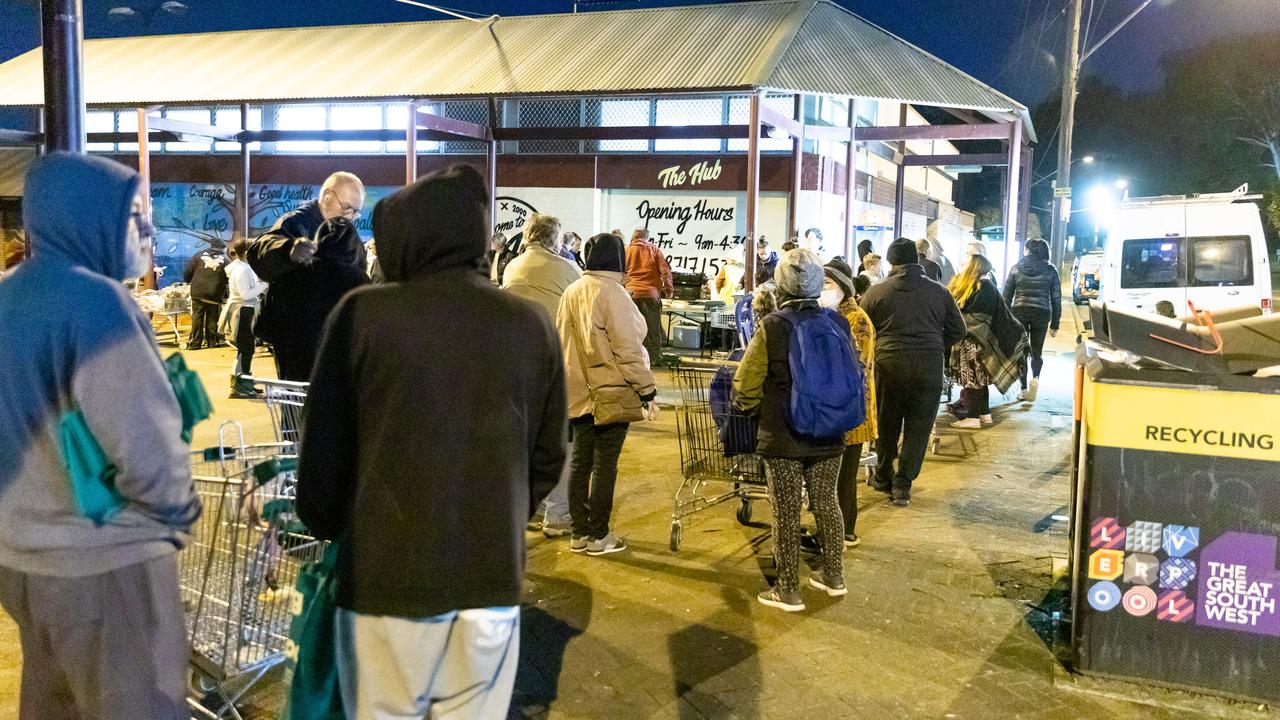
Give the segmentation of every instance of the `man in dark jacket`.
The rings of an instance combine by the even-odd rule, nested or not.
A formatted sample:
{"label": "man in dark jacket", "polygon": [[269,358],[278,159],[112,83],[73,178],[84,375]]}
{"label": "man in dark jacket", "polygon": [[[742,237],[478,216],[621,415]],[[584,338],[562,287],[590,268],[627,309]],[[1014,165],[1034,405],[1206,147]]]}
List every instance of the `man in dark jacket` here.
{"label": "man in dark jacket", "polygon": [[1020,380],[1022,390],[1019,399],[1025,402],[1034,402],[1038,391],[1038,379],[1043,366],[1043,349],[1046,333],[1055,337],[1060,325],[1062,300],[1061,295],[1061,281],[1058,271],[1049,261],[1049,246],[1043,239],[1035,238],[1026,242],[1025,256],[1010,272],[1004,290],[1004,298],[1014,316],[1028,332],[1031,348],[1029,356],[1031,375],[1029,387],[1026,358],[1024,362]]}
{"label": "man in dark jacket", "polygon": [[298,515],[319,538],[338,539],[339,669],[347,717],[505,717],[513,687],[518,650],[525,525],[540,502],[558,482],[565,457],[566,395],[559,339],[548,315],[535,304],[494,287],[482,273],[488,220],[485,180],[467,165],[425,177],[378,203],[372,222],[388,284],[365,287],[344,297],[328,320],[305,412],[297,497]]}
{"label": "man in dark jacket", "polygon": [[223,340],[217,329],[221,306],[228,294],[228,283],[224,268],[229,261],[220,243],[198,253],[191,258],[184,268],[184,281],[189,285],[191,302],[191,334],[186,350],[194,350],[219,346]]}
{"label": "man in dark jacket", "polygon": [[942,282],[942,269],[940,265],[928,257],[928,253],[930,249],[930,244],[928,240],[923,238],[915,241],[919,262],[923,269],[926,276],[930,279],[940,283]]}
{"label": "man in dark jacket", "polygon": [[258,277],[269,285],[255,329],[257,336],[271,345],[280,379],[303,382],[309,381],[324,321],[330,311],[347,291],[367,282],[365,251],[354,225],[364,204],[364,187],[354,174],[339,172],[330,176],[322,186],[319,199],[305,203],[296,210],[281,217],[273,229],[249,243],[245,258]]}
{"label": "man in dark jacket", "polygon": [[871,486],[882,492],[891,492],[894,505],[909,505],[911,487],[920,470],[937,412],[943,385],[944,359],[947,348],[963,339],[967,329],[956,303],[946,288],[925,276],[914,242],[899,238],[888,247],[887,257],[893,269],[884,281],[871,287],[861,301],[876,330],[876,376],[879,430],[877,445],[879,464]]}

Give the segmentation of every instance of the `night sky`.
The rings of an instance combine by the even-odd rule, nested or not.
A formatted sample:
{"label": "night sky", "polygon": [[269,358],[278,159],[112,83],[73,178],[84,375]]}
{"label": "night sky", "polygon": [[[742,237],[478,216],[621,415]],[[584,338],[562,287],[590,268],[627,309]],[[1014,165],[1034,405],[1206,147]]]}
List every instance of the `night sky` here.
{"label": "night sky", "polygon": [[[1035,105],[1053,90],[1057,76],[1057,58],[1062,52],[1066,0],[839,0],[842,5],[952,63],[1028,105]],[[1280,0],[1157,0],[1092,58],[1085,68],[1132,92],[1158,89],[1161,79],[1161,56],[1201,45],[1214,38],[1280,28]],[[269,2],[238,0],[183,0],[191,8],[186,17],[177,18],[158,13],[149,22],[140,17],[120,24],[109,19],[107,10],[118,5],[130,5],[143,12],[158,6],[161,0],[84,0],[87,37],[292,26],[442,19],[437,13],[387,0],[277,0]],[[39,45],[37,0],[0,0],[0,61]],[[439,3],[460,10],[508,15],[570,11],[572,0],[445,0]],[[1086,11],[1094,9],[1090,45],[1139,4],[1140,0],[1085,0]],[[582,8],[600,9],[696,3],[656,0],[584,2]]]}

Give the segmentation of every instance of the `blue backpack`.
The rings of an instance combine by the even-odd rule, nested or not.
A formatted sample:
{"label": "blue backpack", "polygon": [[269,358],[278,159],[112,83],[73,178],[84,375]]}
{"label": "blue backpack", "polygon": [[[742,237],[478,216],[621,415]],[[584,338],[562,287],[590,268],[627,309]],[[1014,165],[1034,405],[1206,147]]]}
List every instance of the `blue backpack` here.
{"label": "blue backpack", "polygon": [[865,382],[861,364],[853,355],[851,335],[848,326],[835,311],[828,309],[802,313],[793,308],[786,308],[775,313],[790,326],[789,361],[792,384],[788,421],[791,430],[799,436],[818,439],[838,437],[862,424],[865,419]]}

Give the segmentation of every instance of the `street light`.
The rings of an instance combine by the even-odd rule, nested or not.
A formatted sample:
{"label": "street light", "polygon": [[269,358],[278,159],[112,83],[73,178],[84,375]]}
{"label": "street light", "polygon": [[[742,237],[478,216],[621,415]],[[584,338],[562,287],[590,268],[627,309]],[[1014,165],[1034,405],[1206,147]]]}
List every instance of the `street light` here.
{"label": "street light", "polygon": [[1087,155],[1079,159],[1081,160],[1079,161],[1087,165],[1090,165],[1094,163],[1095,159],[1094,155]]}
{"label": "street light", "polygon": [[1115,188],[1118,190],[1124,190],[1128,188],[1128,183],[1127,179],[1123,178],[1118,178],[1114,183]]}

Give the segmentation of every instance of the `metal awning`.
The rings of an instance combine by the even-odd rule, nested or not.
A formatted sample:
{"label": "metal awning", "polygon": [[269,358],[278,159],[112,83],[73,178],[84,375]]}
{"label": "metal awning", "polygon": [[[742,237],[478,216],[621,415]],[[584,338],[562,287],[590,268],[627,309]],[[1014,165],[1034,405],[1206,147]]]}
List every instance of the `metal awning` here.
{"label": "metal awning", "polygon": [[[765,0],[719,5],[504,17],[483,24],[459,20],[370,25],[276,29],[90,40],[84,45],[84,85],[87,103],[96,106],[263,103],[326,100],[609,95],[769,90],[846,96],[976,110],[985,113],[1026,115],[1024,106],[935,57],[826,0]],[[37,106],[43,103],[41,52],[38,48],[0,65],[0,106]]]}

